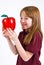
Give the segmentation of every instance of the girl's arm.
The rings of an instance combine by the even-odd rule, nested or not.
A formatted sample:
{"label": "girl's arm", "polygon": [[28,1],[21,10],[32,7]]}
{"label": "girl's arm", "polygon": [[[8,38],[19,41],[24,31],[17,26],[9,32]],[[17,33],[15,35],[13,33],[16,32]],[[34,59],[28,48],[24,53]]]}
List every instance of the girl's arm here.
{"label": "girl's arm", "polygon": [[28,61],[33,55],[34,54],[30,52],[25,50],[22,46],[15,32],[16,31],[12,31],[10,28],[8,29],[7,30],[9,38],[13,40],[16,46],[18,53],[24,61]]}
{"label": "girl's arm", "polygon": [[7,38],[7,41],[11,50],[15,55],[18,54],[16,47],[12,42],[10,38]]}
{"label": "girl's arm", "polygon": [[16,47],[11,40],[8,35],[8,34],[7,30],[6,30],[2,28],[2,32],[4,37],[6,38],[10,48],[13,53],[16,54],[18,53]]}
{"label": "girl's arm", "polygon": [[14,42],[17,44],[15,44],[19,54],[24,61],[26,61],[30,60],[30,59],[33,55],[34,54],[25,50],[24,49],[21,44],[19,40],[17,39],[18,40]]}

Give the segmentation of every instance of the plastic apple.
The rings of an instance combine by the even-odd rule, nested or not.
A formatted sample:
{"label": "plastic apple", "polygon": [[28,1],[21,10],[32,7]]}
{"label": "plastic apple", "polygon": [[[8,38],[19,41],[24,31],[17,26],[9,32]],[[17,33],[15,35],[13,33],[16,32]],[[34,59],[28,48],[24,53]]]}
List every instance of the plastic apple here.
{"label": "plastic apple", "polygon": [[2,24],[4,29],[8,28],[12,28],[10,29],[14,30],[16,26],[16,21],[14,17],[7,17],[2,20]]}

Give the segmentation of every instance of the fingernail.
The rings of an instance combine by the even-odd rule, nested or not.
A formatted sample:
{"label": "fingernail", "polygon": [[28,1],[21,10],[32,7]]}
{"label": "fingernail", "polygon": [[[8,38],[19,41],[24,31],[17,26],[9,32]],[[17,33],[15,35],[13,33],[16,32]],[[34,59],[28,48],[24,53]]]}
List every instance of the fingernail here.
{"label": "fingernail", "polygon": [[7,29],[8,31],[8,28]]}
{"label": "fingernail", "polygon": [[9,27],[9,29],[10,29],[10,28]]}
{"label": "fingernail", "polygon": [[6,29],[8,29],[7,27]]}

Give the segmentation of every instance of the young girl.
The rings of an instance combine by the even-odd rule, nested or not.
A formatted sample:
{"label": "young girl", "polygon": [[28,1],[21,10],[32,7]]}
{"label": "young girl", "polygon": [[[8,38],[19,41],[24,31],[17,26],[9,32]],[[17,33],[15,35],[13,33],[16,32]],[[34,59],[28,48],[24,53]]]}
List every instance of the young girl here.
{"label": "young girl", "polygon": [[[17,63],[16,65],[41,65],[41,63],[39,59],[41,51],[42,43],[42,35],[41,26],[40,22],[41,24],[40,19],[40,13],[38,8],[34,6],[28,6],[26,7],[25,7],[21,10],[20,15],[20,20],[21,26],[23,31],[20,32],[18,38],[17,35],[15,32],[16,31],[13,31],[9,28],[6,29],[6,30],[2,28],[3,35],[7,40],[10,47],[10,48],[14,54],[18,54]],[[15,41],[14,42],[14,44],[13,44],[11,40]]]}

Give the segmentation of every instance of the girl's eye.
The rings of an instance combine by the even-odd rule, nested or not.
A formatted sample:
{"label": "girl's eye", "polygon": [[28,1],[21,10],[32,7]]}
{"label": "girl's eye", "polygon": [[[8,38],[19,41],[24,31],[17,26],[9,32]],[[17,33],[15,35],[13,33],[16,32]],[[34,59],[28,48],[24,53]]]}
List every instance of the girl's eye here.
{"label": "girl's eye", "polygon": [[26,21],[28,18],[25,18]]}
{"label": "girl's eye", "polygon": [[24,18],[19,18],[22,20]]}
{"label": "girl's eye", "polygon": [[24,20],[22,19],[26,20],[29,18],[25,17],[27,18],[22,18],[22,17],[19,19]]}

